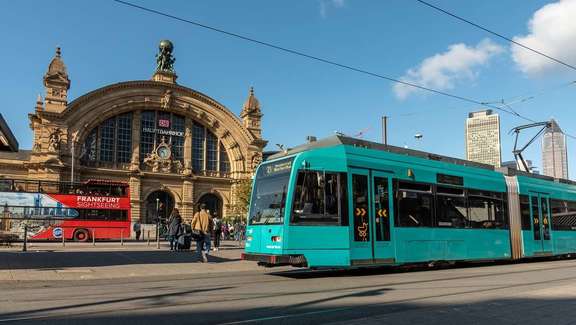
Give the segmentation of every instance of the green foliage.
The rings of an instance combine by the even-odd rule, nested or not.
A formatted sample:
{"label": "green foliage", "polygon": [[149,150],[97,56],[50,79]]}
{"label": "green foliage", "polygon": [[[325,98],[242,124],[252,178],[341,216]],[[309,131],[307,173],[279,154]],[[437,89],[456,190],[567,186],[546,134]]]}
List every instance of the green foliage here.
{"label": "green foliage", "polygon": [[233,197],[235,197],[235,202],[232,204],[231,209],[232,214],[229,217],[229,219],[242,219],[246,218],[250,202],[252,187],[252,179],[245,179],[238,182],[234,188],[234,192]]}

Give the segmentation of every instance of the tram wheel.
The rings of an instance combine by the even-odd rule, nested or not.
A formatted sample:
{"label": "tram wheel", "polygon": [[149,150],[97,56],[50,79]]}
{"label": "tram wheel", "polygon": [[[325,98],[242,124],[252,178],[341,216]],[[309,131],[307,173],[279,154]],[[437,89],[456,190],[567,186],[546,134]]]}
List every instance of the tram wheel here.
{"label": "tram wheel", "polygon": [[80,230],[76,230],[73,237],[75,241],[81,242],[85,242],[88,241],[89,237],[88,231],[84,229],[78,229]]}

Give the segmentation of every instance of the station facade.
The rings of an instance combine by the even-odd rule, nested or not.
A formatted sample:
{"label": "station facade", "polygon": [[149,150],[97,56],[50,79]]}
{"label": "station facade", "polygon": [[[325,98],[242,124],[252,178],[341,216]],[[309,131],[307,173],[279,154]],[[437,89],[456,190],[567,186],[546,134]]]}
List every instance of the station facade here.
{"label": "station facade", "polygon": [[238,116],[211,97],[176,83],[177,76],[173,68],[172,45],[169,41],[162,41],[157,59],[158,66],[151,79],[121,82],[97,89],[68,102],[67,93],[71,84],[59,47],[43,79],[45,90],[44,99],[39,95],[33,112],[28,115],[33,137],[33,150],[20,150],[16,152],[0,152],[0,168],[3,172],[1,177],[22,179],[83,182],[92,179],[104,179],[129,183],[132,219],[154,224],[158,206],[161,216],[166,216],[177,206],[184,218],[189,219],[200,203],[206,203],[211,211],[221,216],[233,216],[234,188],[239,182],[250,178],[255,168],[262,160],[262,153],[266,143],[262,138],[260,105],[252,88]]}

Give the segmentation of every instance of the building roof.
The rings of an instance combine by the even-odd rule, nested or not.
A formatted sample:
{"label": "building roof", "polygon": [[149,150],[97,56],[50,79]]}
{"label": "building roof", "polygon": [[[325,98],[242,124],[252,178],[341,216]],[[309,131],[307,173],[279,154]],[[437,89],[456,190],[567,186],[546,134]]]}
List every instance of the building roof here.
{"label": "building roof", "polygon": [[551,122],[551,126],[546,129],[545,133],[563,133],[562,129],[561,129],[556,121],[557,120],[551,119],[550,124]]}
{"label": "building roof", "polygon": [[17,152],[19,145],[16,139],[8,125],[0,113],[0,151]]}

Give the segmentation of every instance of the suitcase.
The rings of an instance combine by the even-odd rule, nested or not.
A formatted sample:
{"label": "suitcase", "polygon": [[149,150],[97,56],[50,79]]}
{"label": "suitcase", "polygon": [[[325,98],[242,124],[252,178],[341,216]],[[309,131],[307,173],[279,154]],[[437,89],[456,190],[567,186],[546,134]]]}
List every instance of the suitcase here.
{"label": "suitcase", "polygon": [[178,238],[178,249],[181,250],[189,250],[191,247],[191,236],[189,235],[183,235]]}

